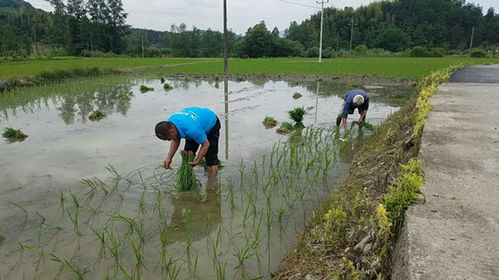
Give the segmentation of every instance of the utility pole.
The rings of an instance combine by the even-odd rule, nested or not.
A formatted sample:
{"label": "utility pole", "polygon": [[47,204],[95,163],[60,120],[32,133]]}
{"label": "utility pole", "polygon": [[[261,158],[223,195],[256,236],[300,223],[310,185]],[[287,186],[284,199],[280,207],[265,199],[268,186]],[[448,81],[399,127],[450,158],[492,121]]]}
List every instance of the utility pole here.
{"label": "utility pole", "polygon": [[470,42],[469,55],[471,58],[472,50],[473,43],[474,37],[474,32],[475,28],[473,25],[472,30]]}
{"label": "utility pole", "polygon": [[321,63],[322,59],[322,52],[323,34],[323,28],[324,14],[323,16],[324,8],[324,4],[329,2],[329,0],[322,0],[320,1],[316,1],[317,4],[321,4],[321,19],[320,34],[320,38],[319,55],[319,63]]}
{"label": "utility pole", "polygon": [[227,17],[227,0],[224,0],[223,2],[223,6],[224,12],[223,10],[224,22],[224,76],[226,77],[228,73],[228,44]]}
{"label": "utility pole", "polygon": [[350,46],[350,53],[352,52],[353,42],[354,25],[354,18],[352,15],[351,27],[351,31]]}

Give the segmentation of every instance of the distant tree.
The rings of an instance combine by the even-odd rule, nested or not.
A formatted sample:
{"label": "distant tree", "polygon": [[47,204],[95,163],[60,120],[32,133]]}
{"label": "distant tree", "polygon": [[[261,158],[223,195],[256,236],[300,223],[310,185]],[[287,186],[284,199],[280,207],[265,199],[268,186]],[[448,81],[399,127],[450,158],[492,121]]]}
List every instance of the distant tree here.
{"label": "distant tree", "polygon": [[275,42],[275,38],[267,28],[264,21],[261,22],[248,30],[245,37],[244,44],[244,48],[246,56],[253,58],[264,57],[268,57],[272,56],[272,52],[274,48]]}
{"label": "distant tree", "polygon": [[123,5],[121,0],[107,0],[107,6],[109,13],[107,14],[106,23],[108,27],[108,34],[110,51],[117,53],[121,53],[125,47],[125,43],[123,39],[129,30],[129,26],[126,23],[126,19],[128,14],[124,12]]}
{"label": "distant tree", "polygon": [[394,26],[389,26],[382,29],[377,39],[375,44],[377,48],[381,48],[393,52],[399,52],[406,49],[409,43],[409,38],[405,32],[398,28]]}

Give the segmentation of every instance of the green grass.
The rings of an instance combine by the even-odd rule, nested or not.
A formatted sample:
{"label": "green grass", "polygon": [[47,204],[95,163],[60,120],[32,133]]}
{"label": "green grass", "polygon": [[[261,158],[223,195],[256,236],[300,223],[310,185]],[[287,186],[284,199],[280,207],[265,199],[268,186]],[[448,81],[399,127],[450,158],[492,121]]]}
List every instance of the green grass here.
{"label": "green grass", "polygon": [[[455,57],[433,58],[391,57],[367,57],[363,58],[348,58],[326,59],[320,64],[313,59],[301,58],[282,58],[242,59],[231,59],[229,62],[229,72],[245,74],[251,73],[268,74],[341,74],[370,75],[384,77],[421,78],[428,75],[432,72],[441,69],[460,63],[480,64],[489,63],[499,63],[499,58],[477,58]],[[178,66],[170,68],[154,69],[144,69],[143,72],[154,73],[223,73],[223,63],[220,59],[209,63]]]}
{"label": "green grass", "polygon": [[10,62],[0,62],[0,80],[17,77],[33,76],[43,71],[68,70],[79,68],[85,69],[87,68],[98,67],[107,69],[124,70],[128,70],[139,67],[162,67],[178,64],[200,62],[208,62],[212,60],[208,59],[173,58],[85,58],[66,57],[47,60],[33,60]]}

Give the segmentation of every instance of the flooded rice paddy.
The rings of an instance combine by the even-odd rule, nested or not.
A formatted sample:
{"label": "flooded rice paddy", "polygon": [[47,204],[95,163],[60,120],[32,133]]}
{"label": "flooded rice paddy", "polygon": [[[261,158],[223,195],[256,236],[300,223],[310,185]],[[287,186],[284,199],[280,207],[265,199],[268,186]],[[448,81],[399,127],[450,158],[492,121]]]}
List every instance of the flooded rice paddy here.
{"label": "flooded rice paddy", "polygon": [[[224,83],[217,80],[165,79],[174,89],[165,91],[159,79],[121,76],[109,76],[10,92],[0,95],[0,127],[14,127],[29,135],[23,142],[0,141],[0,235],[5,238],[0,243],[0,279],[224,279],[269,278],[289,250],[314,208],[330,194],[336,181],[348,168],[353,148],[360,144],[364,133],[355,131],[346,138],[333,128],[345,92],[353,87],[353,83],[302,81],[237,80],[228,82],[228,94],[224,94]],[[219,115],[222,125],[219,146],[219,156],[224,166],[217,178],[208,179],[207,173],[201,165],[194,170],[202,186],[196,191],[181,193],[175,191],[175,171],[158,167],[168,151],[168,143],[158,140],[154,134],[154,125],[179,109],[190,106],[208,107]],[[406,85],[363,84],[372,99],[367,121],[376,125],[397,109],[415,89]],[[265,116],[271,116],[280,121],[289,121],[287,111],[302,106],[308,110],[304,120],[305,128],[286,135],[280,135],[261,124]],[[91,122],[88,117],[95,109],[104,112],[105,118]],[[174,159],[173,169],[179,168],[181,158],[178,154]],[[142,84],[155,89],[145,93],[139,91]],[[297,91],[302,98],[292,98]]]}

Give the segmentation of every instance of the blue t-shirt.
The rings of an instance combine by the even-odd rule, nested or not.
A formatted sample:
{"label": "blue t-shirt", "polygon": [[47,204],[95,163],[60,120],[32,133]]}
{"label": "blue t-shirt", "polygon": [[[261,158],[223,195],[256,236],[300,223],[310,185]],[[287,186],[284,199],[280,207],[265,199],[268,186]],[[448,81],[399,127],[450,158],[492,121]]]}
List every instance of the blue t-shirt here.
{"label": "blue t-shirt", "polygon": [[[359,108],[359,110],[368,110],[369,106],[369,98],[367,94],[364,90],[358,89],[357,89],[347,92],[347,93],[344,100],[344,105],[342,117],[347,118],[349,114],[353,114],[354,109]],[[364,103],[360,107],[355,104],[354,104],[353,100],[356,95],[362,95],[364,98]]]}
{"label": "blue t-shirt", "polygon": [[211,129],[215,126],[217,119],[216,114],[210,110],[205,108],[193,107],[182,109],[182,110],[170,116],[168,121],[173,123],[176,127],[181,138],[189,140],[193,140],[199,144],[203,144],[207,139],[207,135]]}

